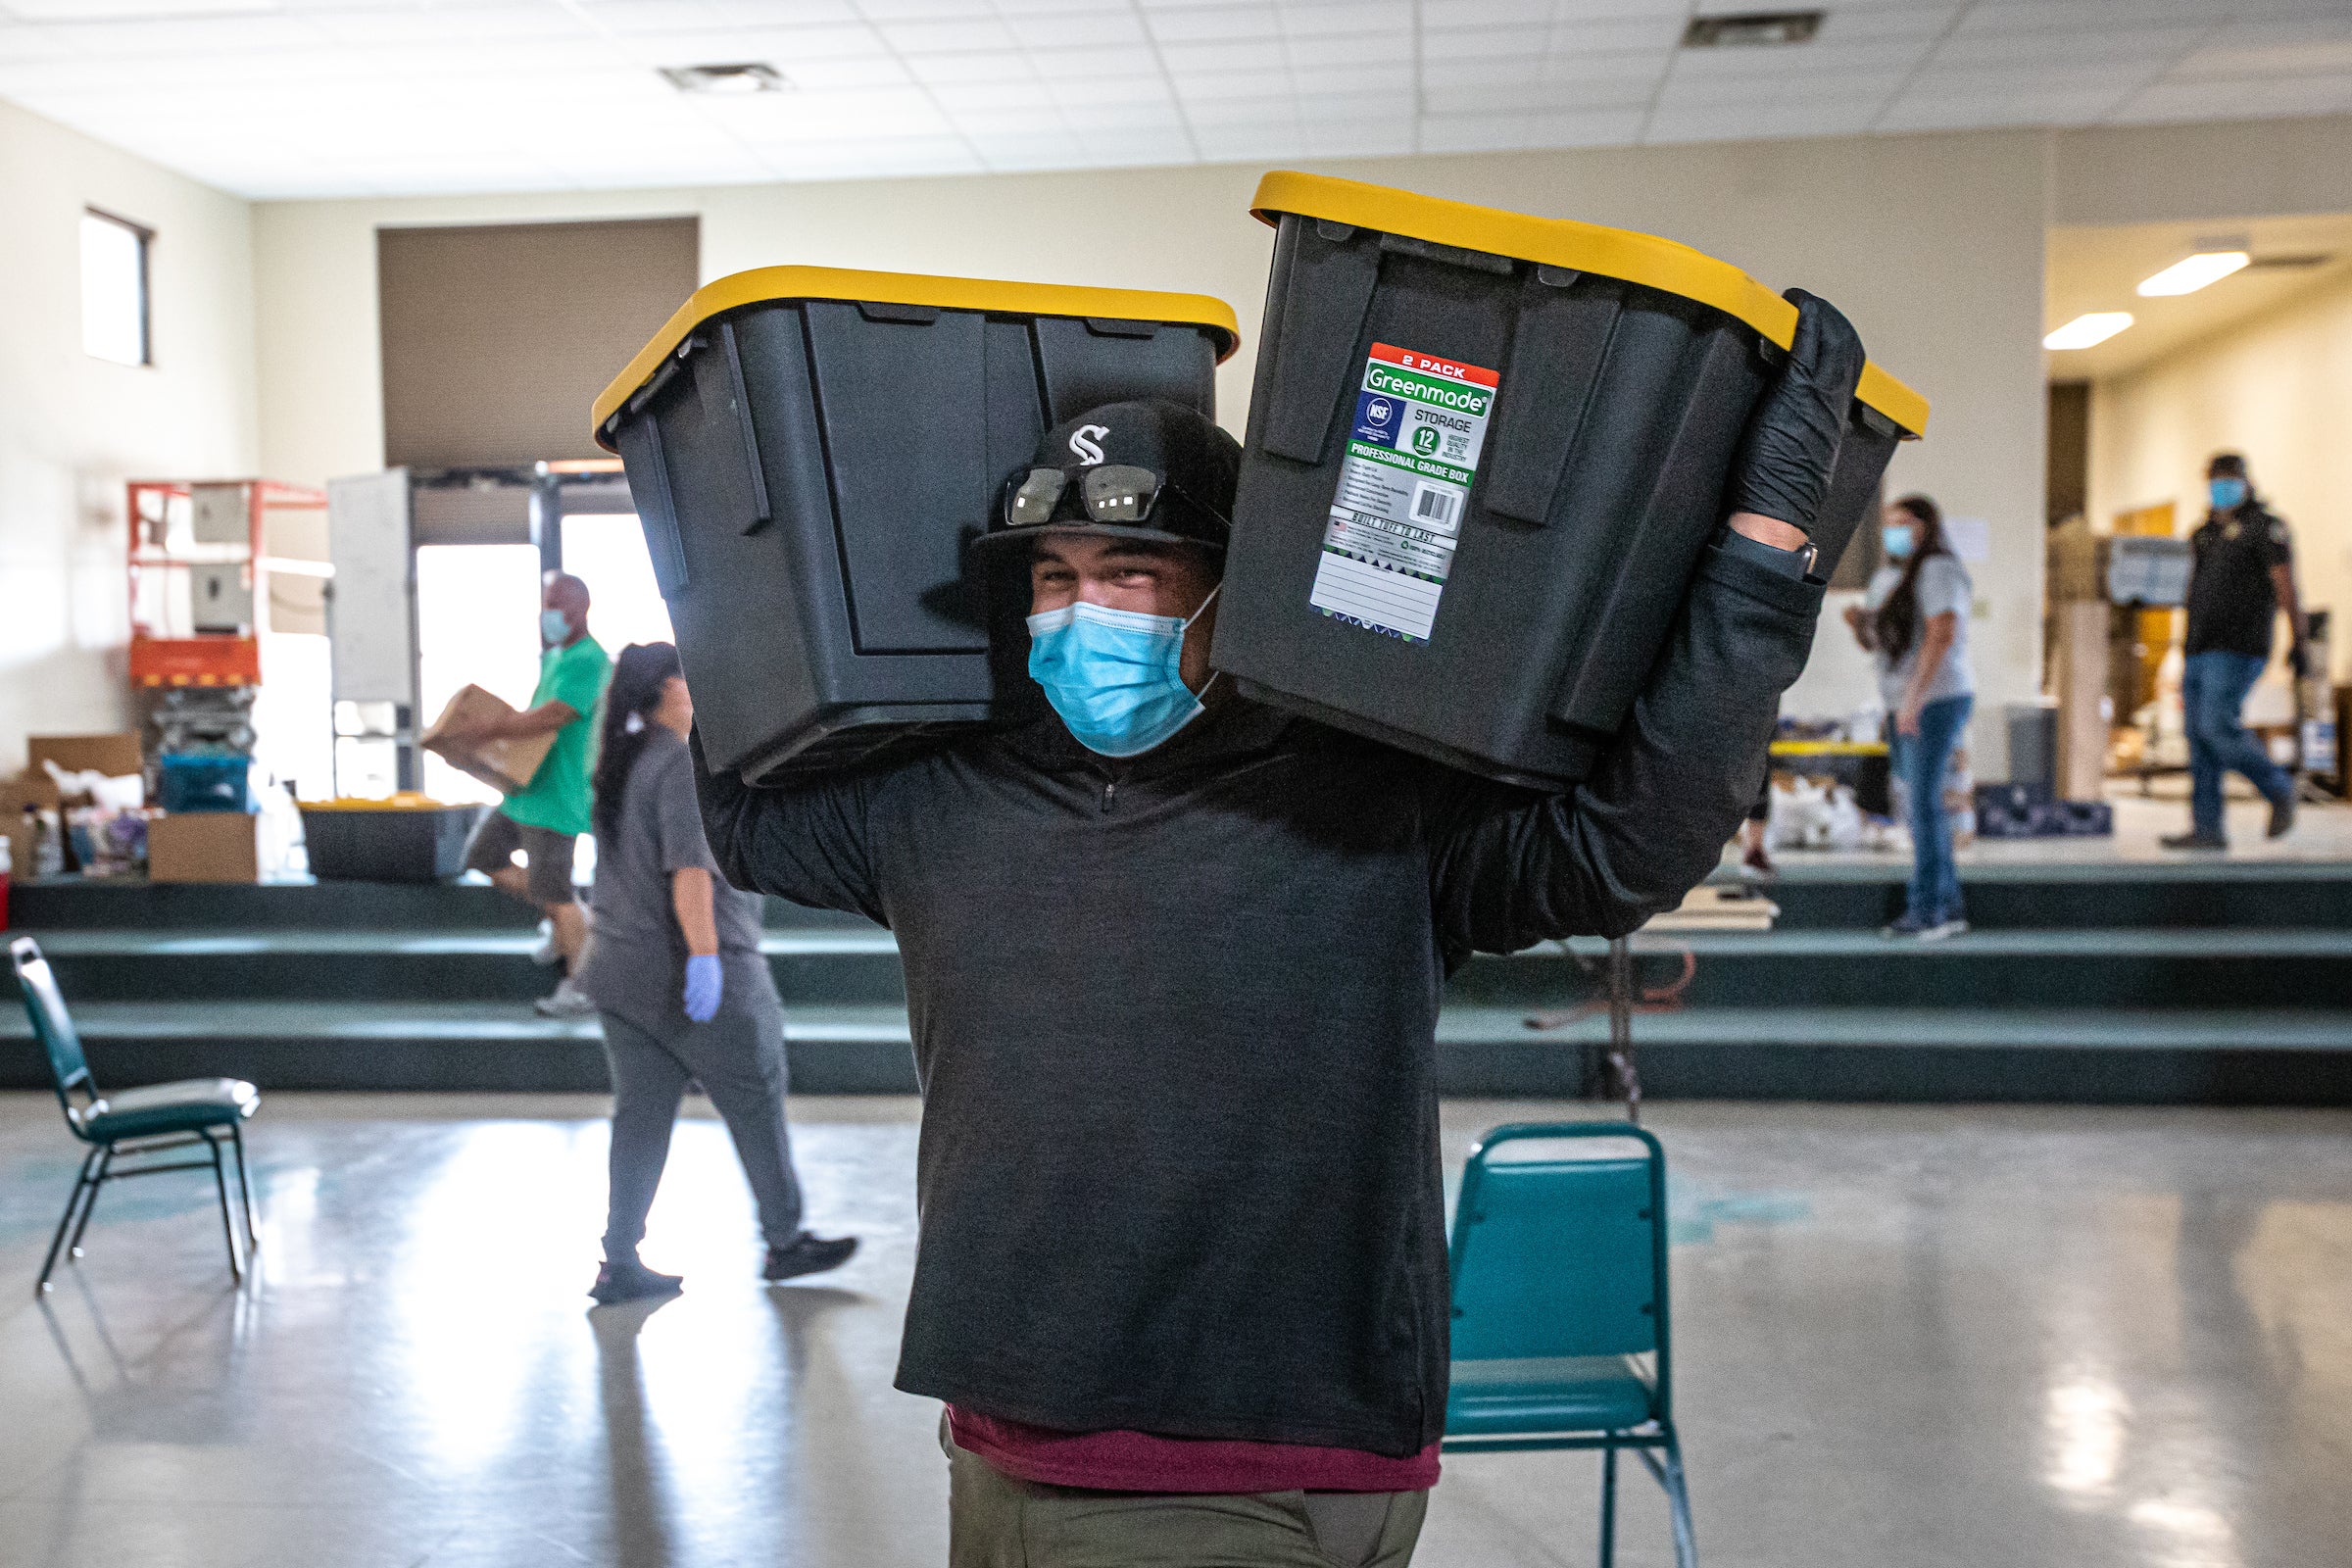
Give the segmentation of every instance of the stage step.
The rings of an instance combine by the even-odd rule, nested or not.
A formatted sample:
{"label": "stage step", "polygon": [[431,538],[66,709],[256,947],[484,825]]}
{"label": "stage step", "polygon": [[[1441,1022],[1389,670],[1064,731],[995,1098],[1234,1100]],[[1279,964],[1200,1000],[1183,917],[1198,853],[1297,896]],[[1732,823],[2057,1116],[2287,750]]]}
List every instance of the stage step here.
{"label": "stage step", "polygon": [[[1657,1098],[2352,1104],[2352,1016],[2310,1009],[2111,1009],[1989,1011],[1895,1007],[1695,1007],[1636,1018],[1637,1057],[1646,1092]],[[542,1020],[525,1007],[451,1003],[89,1003],[74,1011],[99,1082],[116,1085],[225,1074],[282,1090],[602,1090],[605,1068],[594,1022]],[[1440,1088],[1448,1095],[1572,1096],[1592,1087],[1606,1019],[1589,1014],[1558,1030],[1536,1032],[1516,1008],[1450,1006],[1440,1020]],[[798,1093],[899,1093],[915,1089],[905,1011],[888,1005],[793,1008],[786,1029]],[[22,1014],[0,1016],[0,1054],[9,1087],[38,1088],[30,1031]]]}
{"label": "stage step", "polygon": [[[2184,858],[2157,861],[1963,864],[1960,872],[1970,919],[1980,930],[2087,927],[2291,929],[2352,926],[2352,863],[2334,861],[2243,860]],[[1899,914],[1910,864],[1901,858],[1808,863],[1800,854],[1781,858],[1782,874],[1765,892],[1781,907],[1780,928],[1875,930]],[[1734,880],[1727,871],[1714,880]]]}
{"label": "stage step", "polygon": [[[1994,930],[1936,944],[1894,942],[1861,931],[1793,929],[1765,933],[1712,932],[1636,938],[1637,982],[1649,987],[1674,983],[1687,949],[1695,968],[1680,999],[1688,1005],[1868,1007],[1897,1001],[1916,1007],[2334,1007],[2352,995],[2352,930]],[[526,1003],[552,988],[553,973],[528,962],[534,936],[518,930],[366,930],[220,932],[170,929],[54,932],[41,939],[69,997],[89,1002],[167,1002],[172,1000]],[[904,982],[894,938],[877,927],[770,929],[762,944],[789,1005],[905,1004]],[[1540,1009],[1572,1004],[1593,991],[1605,943],[1581,939],[1505,957],[1481,956],[1453,978],[1447,998],[1461,1004]]]}

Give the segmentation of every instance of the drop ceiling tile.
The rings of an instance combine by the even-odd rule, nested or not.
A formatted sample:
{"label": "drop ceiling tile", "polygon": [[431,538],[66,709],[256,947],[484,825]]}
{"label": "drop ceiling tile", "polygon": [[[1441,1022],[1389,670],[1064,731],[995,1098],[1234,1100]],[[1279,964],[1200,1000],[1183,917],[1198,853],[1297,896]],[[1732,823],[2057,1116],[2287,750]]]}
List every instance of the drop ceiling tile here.
{"label": "drop ceiling tile", "polygon": [[1939,42],[1933,57],[1939,63],[1983,65],[2076,63],[2090,65],[2178,58],[2201,43],[2210,33],[2206,27],[2152,27],[2105,32],[2086,30],[2051,30],[1991,35],[1958,33]]}
{"label": "drop ceiling tile", "polygon": [[1281,30],[1277,9],[1269,4],[1209,6],[1183,9],[1152,7],[1147,11],[1148,24],[1153,36],[1163,43],[1208,43],[1254,37],[1270,38],[1279,36]]}
{"label": "drop ceiling tile", "polygon": [[857,9],[865,19],[876,24],[948,20],[956,21],[989,17],[994,10],[985,0],[856,0]]}
{"label": "drop ceiling tile", "polygon": [[886,43],[902,55],[1016,49],[1019,43],[1008,26],[992,19],[973,21],[940,21],[879,24],[878,30]]}
{"label": "drop ceiling tile", "polygon": [[2152,65],[2129,74],[2099,69],[2059,65],[2040,69],[1979,70],[1930,67],[1913,76],[1909,90],[1916,95],[1945,98],[1981,97],[1990,99],[2026,94],[2051,95],[2072,93],[2103,101],[2116,99],[2158,77],[2158,69]]}
{"label": "drop ceiling tile", "polygon": [[713,29],[728,25],[730,21],[711,0],[586,0],[577,10],[591,25],[621,33]]}
{"label": "drop ceiling tile", "polygon": [[1128,167],[1189,164],[1195,159],[1193,138],[1182,126],[1158,130],[1080,130],[1078,139],[1091,160],[1103,167]]}
{"label": "drop ceiling tile", "polygon": [[1005,24],[1022,46],[1041,50],[1123,46],[1138,47],[1148,45],[1151,39],[1141,21],[1129,12],[1105,12],[1093,14],[1008,17]]}
{"label": "drop ceiling tile", "polygon": [[1656,100],[1661,110],[1703,111],[1711,107],[1829,105],[1865,103],[1875,108],[1888,101],[1907,81],[1901,74],[1824,74],[1774,80],[1733,81],[1694,81],[1671,77],[1659,90]]}
{"label": "drop ceiling tile", "polygon": [[1908,72],[1927,57],[1932,39],[1897,39],[1840,45],[1823,44],[1797,49],[1726,48],[1679,51],[1674,55],[1673,75],[1679,79],[1764,79],[1821,74],[1893,71]]}
{"label": "drop ceiling tile", "polygon": [[1410,34],[1370,33],[1354,35],[1289,35],[1284,48],[1295,69],[1304,71],[1327,65],[1393,64],[1410,66],[1414,58]]}
{"label": "drop ceiling tile", "polygon": [[2119,123],[2338,114],[2352,111],[2352,73],[2251,79],[2204,78],[2189,81],[2164,80],[2145,86],[2108,114],[2107,121]]}
{"label": "drop ceiling tile", "polygon": [[1164,78],[1154,77],[1064,77],[1048,80],[1046,96],[1054,104],[1073,107],[1090,104],[1157,104],[1173,106],[1173,91]]}
{"label": "drop ceiling tile", "polygon": [[675,36],[701,41],[705,47],[724,52],[699,56],[702,60],[763,61],[787,71],[794,62],[807,59],[835,59],[885,56],[889,52],[878,32],[862,24],[831,25],[748,27]]}
{"label": "drop ceiling tile", "polygon": [[949,128],[943,110],[924,92],[910,89],[886,89],[859,93],[789,93],[708,100],[707,113],[751,144],[814,137],[906,136],[946,133]]}
{"label": "drop ceiling tile", "polygon": [[1661,106],[1648,122],[1642,139],[1650,144],[1786,137],[1858,134],[1868,128],[1877,111],[1877,101],[1857,106],[1815,100],[1775,105],[1727,106],[1713,109],[1697,106],[1671,109]]}
{"label": "drop ceiling tile", "polygon": [[1060,120],[1071,131],[1082,134],[1114,131],[1137,131],[1181,130],[1187,122],[1173,101],[1138,101],[1129,103],[1061,104],[1056,106]]}
{"label": "drop ceiling tile", "polygon": [[1349,96],[1359,99],[1366,115],[1381,112],[1385,106],[1391,113],[1408,110],[1417,75],[1411,66],[1402,64],[1342,67],[1292,73],[1298,93],[1328,96]]}
{"label": "drop ceiling tile", "polygon": [[1271,103],[1257,99],[1238,98],[1182,101],[1178,107],[1186,122],[1197,127],[1221,126],[1278,122],[1295,124],[1297,118],[1293,102],[1288,99]]}
{"label": "drop ceiling tile", "polygon": [[2066,29],[2095,29],[2114,32],[2172,24],[2203,27],[2226,18],[2230,6],[2211,0],[1978,0],[1959,21],[1957,31],[1964,35]]}
{"label": "drop ceiling tile", "polygon": [[1541,26],[1465,28],[1437,33],[1425,31],[1421,37],[1426,60],[1509,58],[1544,52],[1548,41],[1548,29]]}
{"label": "drop ceiling tile", "polygon": [[1287,70],[1248,72],[1224,72],[1204,74],[1173,74],[1173,81],[1179,96],[1188,102],[1241,99],[1270,105],[1287,103],[1293,95],[1293,80]]}
{"label": "drop ceiling tile", "polygon": [[1028,54],[1015,50],[968,53],[901,55],[906,69],[917,80],[934,84],[1034,79],[1035,74]]}
{"label": "drop ceiling tile", "polygon": [[1195,43],[1163,43],[1157,53],[1167,72],[1180,74],[1199,74],[1231,71],[1262,70],[1286,64],[1287,58],[1279,38],[1263,37],[1254,39]]}
{"label": "drop ceiling tile", "polygon": [[2294,42],[2250,41],[2240,36],[2240,29],[2229,29],[2210,44],[2184,55],[2167,74],[2172,79],[2235,79],[2332,74],[2352,68],[2352,21],[2331,21],[2325,24],[2333,36],[2320,35],[2316,27]]}
{"label": "drop ceiling tile", "polygon": [[13,23],[0,23],[0,63],[51,61],[75,57],[81,52],[50,27]]}
{"label": "drop ceiling tile", "polygon": [[1677,57],[1669,51],[1555,55],[1545,57],[1541,64],[1541,79],[1551,82],[1609,81],[1637,80],[1653,83],[1666,77]]}
{"label": "drop ceiling tile", "polygon": [[1654,87],[1647,81],[1637,80],[1618,83],[1587,83],[1573,87],[1536,82],[1454,87],[1425,91],[1423,98],[1424,112],[1431,115],[1471,116],[1480,114],[1514,115],[1562,110],[1639,107],[1649,103]]}
{"label": "drop ceiling tile", "polygon": [[1544,45],[1553,54],[1593,52],[1612,53],[1639,50],[1663,51],[1677,49],[1684,27],[1684,20],[1679,16],[1644,18],[1607,18],[1560,23],[1549,29]]}
{"label": "drop ceiling tile", "polygon": [[974,137],[971,142],[974,152],[989,170],[1000,172],[1068,169],[1083,156],[1079,141],[1072,135],[1060,133]]}
{"label": "drop ceiling tile", "polygon": [[1051,80],[1091,79],[1157,78],[1163,74],[1161,63],[1151,47],[1110,47],[1042,50],[1030,50],[1030,60],[1039,74]]}
{"label": "drop ceiling tile", "polygon": [[725,26],[748,27],[824,25],[863,25],[864,18],[852,0],[706,0]]}
{"label": "drop ceiling tile", "polygon": [[1500,25],[1547,24],[1553,20],[1554,8],[1550,0],[1421,0],[1422,24],[1427,30],[1450,30]]}
{"label": "drop ceiling tile", "polygon": [[1437,153],[1507,150],[1532,144],[1531,117],[1522,113],[1505,114],[1423,116],[1417,140],[1422,151]]}
{"label": "drop ceiling tile", "polygon": [[793,90],[840,90],[907,84],[915,78],[903,62],[884,56],[796,60],[788,67],[778,68]]}
{"label": "drop ceiling tile", "polygon": [[266,16],[223,16],[178,20],[144,20],[53,24],[55,38],[78,52],[124,57],[175,54],[206,54],[244,50],[264,51],[318,46],[325,37],[318,24],[305,17]]}
{"label": "drop ceiling tile", "polygon": [[1008,110],[1019,110],[1037,103],[1043,90],[1039,82],[1033,80],[1016,82],[946,83],[930,88],[931,98],[950,112]]}
{"label": "drop ceiling tile", "polygon": [[1413,17],[1411,0],[1355,0],[1351,3],[1284,4],[1280,16],[1283,31],[1293,39],[1383,37],[1402,41],[1409,49]]}
{"label": "drop ceiling tile", "polygon": [[1947,2],[1924,5],[1839,6],[1827,12],[1818,38],[1824,44],[1863,41],[1871,39],[1903,37],[1934,38],[1948,30],[1966,9],[1966,5]]}

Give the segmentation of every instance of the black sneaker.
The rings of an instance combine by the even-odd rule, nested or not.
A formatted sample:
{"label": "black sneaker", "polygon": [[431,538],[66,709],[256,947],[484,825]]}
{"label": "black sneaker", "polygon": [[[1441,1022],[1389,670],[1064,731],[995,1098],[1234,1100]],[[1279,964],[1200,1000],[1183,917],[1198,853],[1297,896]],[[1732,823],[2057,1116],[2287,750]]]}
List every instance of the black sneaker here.
{"label": "black sneaker", "polygon": [[2227,838],[2220,834],[2192,831],[2187,833],[2163,837],[2158,841],[2163,849],[2176,851],[2225,851],[2229,848]]}
{"label": "black sneaker", "polygon": [[617,1263],[608,1261],[601,1266],[595,1283],[588,1294],[601,1304],[611,1304],[662,1296],[674,1295],[682,1291],[682,1276],[660,1273],[633,1260]]}
{"label": "black sneaker", "polygon": [[823,1239],[805,1231],[788,1247],[768,1249],[762,1270],[762,1280],[773,1283],[836,1268],[847,1261],[858,1250],[858,1242],[856,1238]]}
{"label": "black sneaker", "polygon": [[2284,798],[2272,803],[2266,833],[2266,837],[2273,840],[2282,837],[2293,828],[2296,816],[2296,803],[2294,795],[2290,794]]}

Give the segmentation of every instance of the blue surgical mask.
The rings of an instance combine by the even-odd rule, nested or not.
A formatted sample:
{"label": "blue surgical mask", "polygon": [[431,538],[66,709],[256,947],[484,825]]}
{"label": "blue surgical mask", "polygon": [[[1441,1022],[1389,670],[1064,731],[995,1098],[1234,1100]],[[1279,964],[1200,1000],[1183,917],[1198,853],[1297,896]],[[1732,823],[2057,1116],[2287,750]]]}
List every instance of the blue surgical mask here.
{"label": "blue surgical mask", "polygon": [[1026,617],[1032,640],[1028,667],[1074,737],[1091,751],[1117,760],[1137,756],[1163,743],[1202,711],[1201,702],[1181,678],[1181,660],[1189,618],[1155,615],[1083,602]]}
{"label": "blue surgical mask", "polygon": [[1883,552],[1889,560],[1902,561],[1909,557],[1913,549],[1913,531],[1908,525],[1886,525],[1882,531]]}
{"label": "blue surgical mask", "polygon": [[2216,510],[2229,511],[2241,505],[2247,499],[2247,484],[2244,479],[2235,477],[2216,477],[2209,480],[2209,489],[2212,505]]}
{"label": "blue surgical mask", "polygon": [[544,642],[552,646],[560,646],[567,642],[571,635],[571,628],[565,612],[553,609],[542,610],[540,617],[540,626]]}

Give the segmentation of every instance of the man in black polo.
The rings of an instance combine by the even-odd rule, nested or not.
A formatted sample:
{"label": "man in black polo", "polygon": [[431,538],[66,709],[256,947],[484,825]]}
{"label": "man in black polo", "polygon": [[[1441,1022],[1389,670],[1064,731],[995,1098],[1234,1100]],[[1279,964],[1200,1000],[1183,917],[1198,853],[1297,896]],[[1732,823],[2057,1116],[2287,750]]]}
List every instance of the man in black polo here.
{"label": "man in black polo", "polygon": [[1756,794],[1779,697],[1805,665],[1824,591],[1801,547],[1823,505],[1863,355],[1850,325],[1823,302],[1799,295],[1796,344],[1754,417],[1675,627],[1620,735],[1584,785],[1550,795],[1497,785],[1242,699],[1207,664],[1239,450],[1200,415],[1166,403],[1112,404],[1050,431],[1034,465],[1012,478],[982,549],[1024,552],[1031,572],[1030,663],[1054,715],[858,772],[763,790],[697,766],[708,840],[729,881],[810,905],[860,911],[898,934],[925,1106],[917,1170],[921,1230],[897,1387],[946,1401],[954,1568],[1160,1563],[1401,1565],[1412,1554],[1447,1401],[1448,1278],[1438,1135],[1435,1030],[1444,979],[1470,956],[1580,933],[1619,935],[1679,902],[1711,868]]}
{"label": "man in black polo", "polygon": [[2212,459],[2207,472],[2211,510],[2191,538],[2193,560],[2188,598],[2182,699],[2191,779],[2191,831],[2163,839],[2166,849],[2227,850],[2223,788],[2227,771],[2238,770],[2271,805],[2267,836],[2278,839],[2292,827],[2295,814],[2295,781],[2239,723],[2243,703],[2269,663],[2278,612],[2283,608],[2289,624],[2288,665],[2298,679],[2307,669],[2306,627],[2294,585],[2289,530],[2252,491],[2244,458],[2225,452]]}

